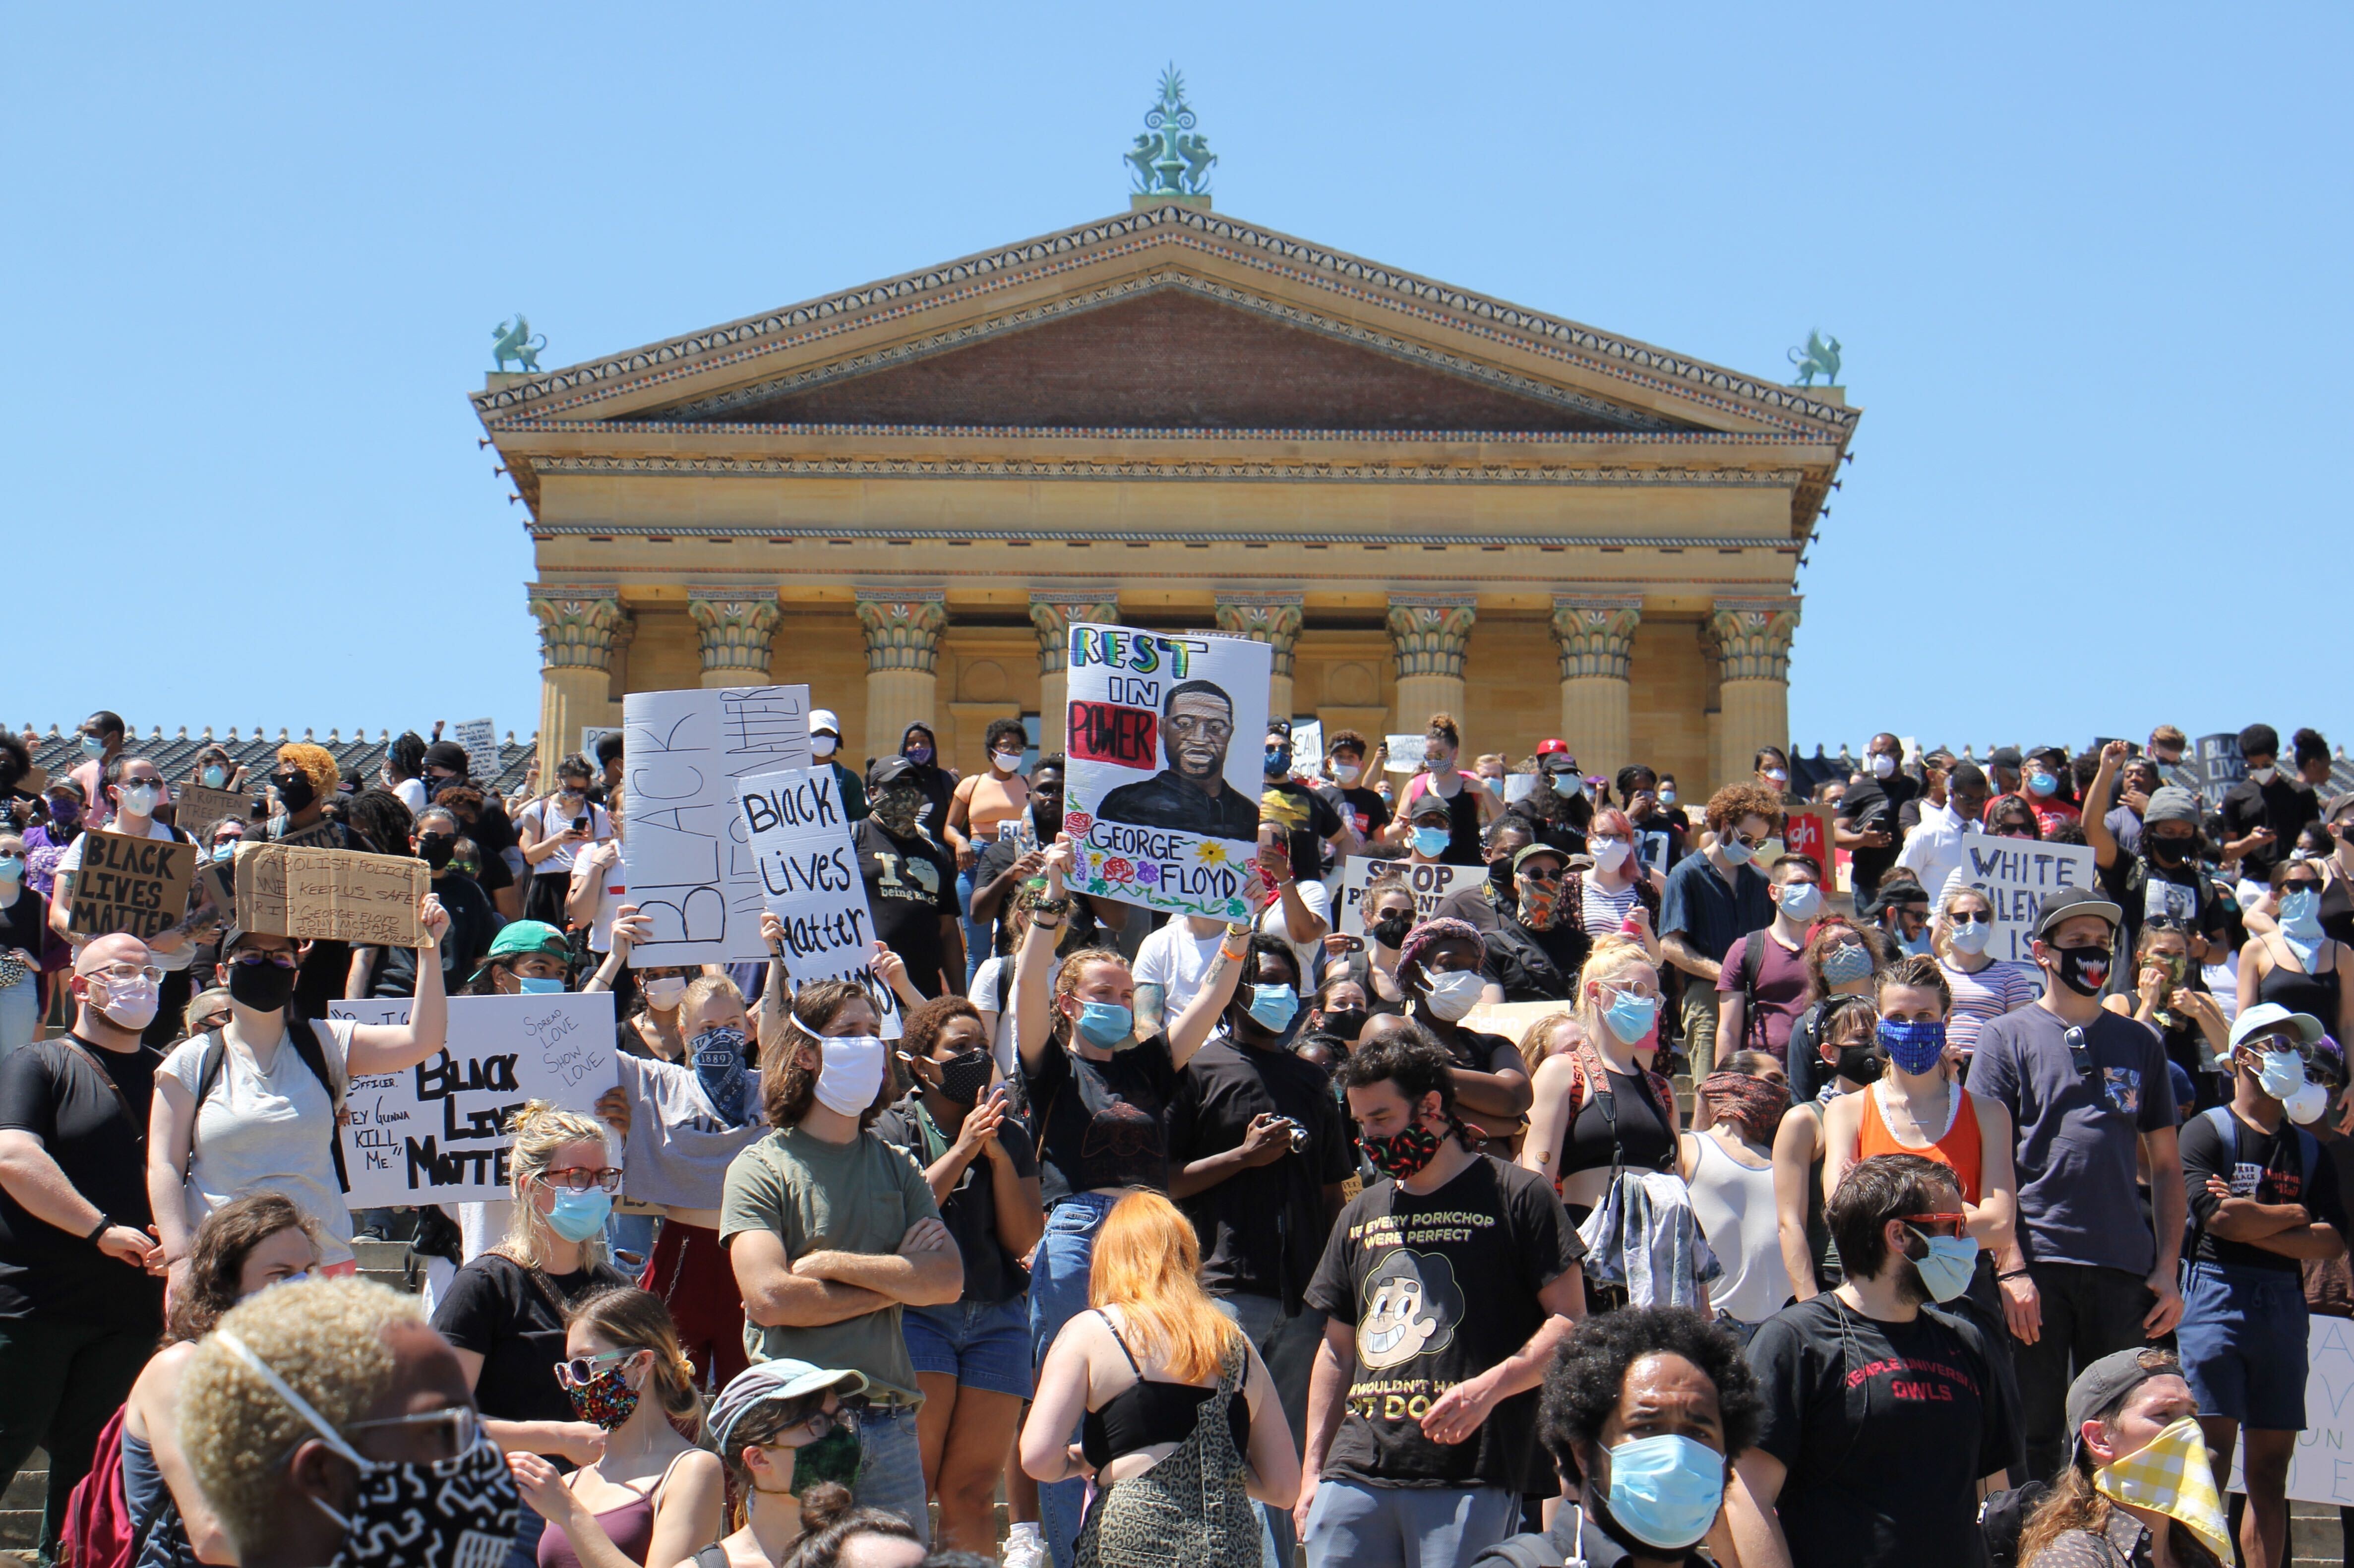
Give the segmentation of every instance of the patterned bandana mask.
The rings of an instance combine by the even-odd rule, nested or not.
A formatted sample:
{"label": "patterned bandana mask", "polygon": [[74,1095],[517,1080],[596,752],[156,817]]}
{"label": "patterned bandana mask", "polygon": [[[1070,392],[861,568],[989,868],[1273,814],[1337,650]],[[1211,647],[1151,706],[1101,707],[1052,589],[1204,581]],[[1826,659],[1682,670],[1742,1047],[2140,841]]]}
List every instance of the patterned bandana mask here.
{"label": "patterned bandana mask", "polygon": [[688,1042],[689,1056],[699,1086],[711,1109],[730,1126],[742,1126],[747,1119],[748,1087],[743,1069],[746,1042],[744,1031],[729,1024],[705,1030]]}
{"label": "patterned bandana mask", "polygon": [[919,836],[919,821],[928,799],[920,789],[895,785],[883,790],[873,804],[873,814],[889,832],[901,840]]}
{"label": "patterned bandana mask", "polygon": [[2214,1484],[2211,1460],[2197,1420],[2187,1416],[2167,1427],[2146,1447],[2094,1472],[2094,1489],[2113,1501],[2153,1510],[2184,1524],[2221,1562],[2232,1561],[2230,1529]]}
{"label": "patterned bandana mask", "polygon": [[1410,1179],[1429,1165],[1449,1134],[1462,1139],[1468,1146],[1477,1147],[1461,1121],[1450,1116],[1447,1132],[1435,1132],[1423,1126],[1419,1120],[1386,1139],[1361,1135],[1360,1143],[1367,1160],[1384,1175],[1398,1181]]}
{"label": "patterned bandana mask", "polygon": [[1532,930],[1548,930],[1555,925],[1560,915],[1562,888],[1560,883],[1540,884],[1522,878],[1515,878],[1519,898],[1518,916],[1522,924]]}
{"label": "patterned bandana mask", "polygon": [[641,1401],[641,1393],[629,1384],[626,1361],[583,1383],[566,1388],[577,1415],[608,1432],[617,1431],[632,1417]]}

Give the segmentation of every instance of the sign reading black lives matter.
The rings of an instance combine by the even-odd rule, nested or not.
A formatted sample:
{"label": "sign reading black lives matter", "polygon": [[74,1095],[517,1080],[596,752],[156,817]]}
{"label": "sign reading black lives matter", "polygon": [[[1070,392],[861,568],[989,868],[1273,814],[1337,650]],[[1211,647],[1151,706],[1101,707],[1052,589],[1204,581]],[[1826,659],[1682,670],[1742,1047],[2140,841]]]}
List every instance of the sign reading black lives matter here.
{"label": "sign reading black lives matter", "polygon": [[787,968],[796,987],[819,980],[854,979],[865,984],[881,1017],[884,1038],[897,1038],[901,1032],[899,1000],[870,970],[875,938],[871,909],[832,768],[810,767],[748,776],[736,781],[738,806],[767,909],[776,914],[784,926],[783,951]]}
{"label": "sign reading black lives matter", "polygon": [[1239,638],[1197,635],[1172,636],[1111,625],[1080,624],[1070,628],[1065,829],[1079,848],[1074,891],[1140,906],[1246,920],[1257,906],[1258,883],[1255,869],[1272,655],[1270,645]]}
{"label": "sign reading black lives matter", "polygon": [[[612,993],[460,997],[450,999],[446,1046],[437,1056],[399,1074],[353,1077],[346,1095],[349,1116],[341,1134],[353,1209],[511,1198],[508,1119],[533,1098],[592,1115],[597,1098],[618,1083]],[[328,1016],[369,1024],[406,1023],[410,1000],[331,1001]]]}

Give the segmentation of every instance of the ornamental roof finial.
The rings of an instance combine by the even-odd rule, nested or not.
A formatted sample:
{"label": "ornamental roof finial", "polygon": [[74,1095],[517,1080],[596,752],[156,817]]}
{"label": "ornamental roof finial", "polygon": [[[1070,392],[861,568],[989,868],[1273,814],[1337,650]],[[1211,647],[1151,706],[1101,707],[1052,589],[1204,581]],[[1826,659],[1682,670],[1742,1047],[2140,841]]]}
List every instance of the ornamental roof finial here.
{"label": "ornamental roof finial", "polygon": [[1172,63],[1161,76],[1159,101],[1145,115],[1146,133],[1138,135],[1124,160],[1130,165],[1135,183],[1130,205],[1138,209],[1174,202],[1206,209],[1211,204],[1207,186],[1209,169],[1218,159],[1210,152],[1206,136],[1195,133],[1196,115],[1185,102],[1182,78]]}

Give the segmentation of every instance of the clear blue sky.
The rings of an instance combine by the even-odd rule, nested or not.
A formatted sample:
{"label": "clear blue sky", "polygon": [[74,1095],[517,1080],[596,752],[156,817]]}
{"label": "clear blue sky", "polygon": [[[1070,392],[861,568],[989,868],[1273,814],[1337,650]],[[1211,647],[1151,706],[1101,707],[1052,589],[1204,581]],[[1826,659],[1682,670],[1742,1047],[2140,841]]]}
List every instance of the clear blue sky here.
{"label": "clear blue sky", "polygon": [[1937,743],[2313,724],[2350,741],[2346,656],[2349,133],[2343,72],[2354,30],[2344,7],[1331,5],[623,7],[16,7],[1,99],[11,372],[0,385],[17,636],[0,720],[72,723],[99,705],[146,725],[380,727],[481,715],[527,733],[537,717],[537,642],[523,602],[530,547],[463,395],[482,383],[493,323],[521,308],[561,366],[1124,208],[1126,148],[1165,59],[1176,58],[1215,150],[1221,211],[1733,366],[1770,375],[1814,325],[1844,340],[1859,453],[1814,553],[1793,675],[1792,729],[1803,745],[1892,727]]}

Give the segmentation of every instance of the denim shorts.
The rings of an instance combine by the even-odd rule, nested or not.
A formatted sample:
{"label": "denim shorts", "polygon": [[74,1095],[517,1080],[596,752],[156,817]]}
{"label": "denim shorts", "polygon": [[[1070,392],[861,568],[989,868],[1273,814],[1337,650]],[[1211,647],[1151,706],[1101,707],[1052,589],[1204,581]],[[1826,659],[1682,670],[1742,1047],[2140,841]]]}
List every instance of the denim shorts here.
{"label": "denim shorts", "polygon": [[2309,1319],[2299,1273],[2200,1262],[2188,1267],[2183,1292],[2185,1312],[2176,1331],[2179,1360],[2202,1416],[2228,1417],[2253,1430],[2297,1432],[2306,1426]]}
{"label": "denim shorts", "polygon": [[903,1334],[915,1371],[952,1376],[960,1385],[1027,1400],[1033,1393],[1027,1304],[1022,1296],[1001,1302],[961,1302],[938,1307],[908,1307],[902,1313]]}

